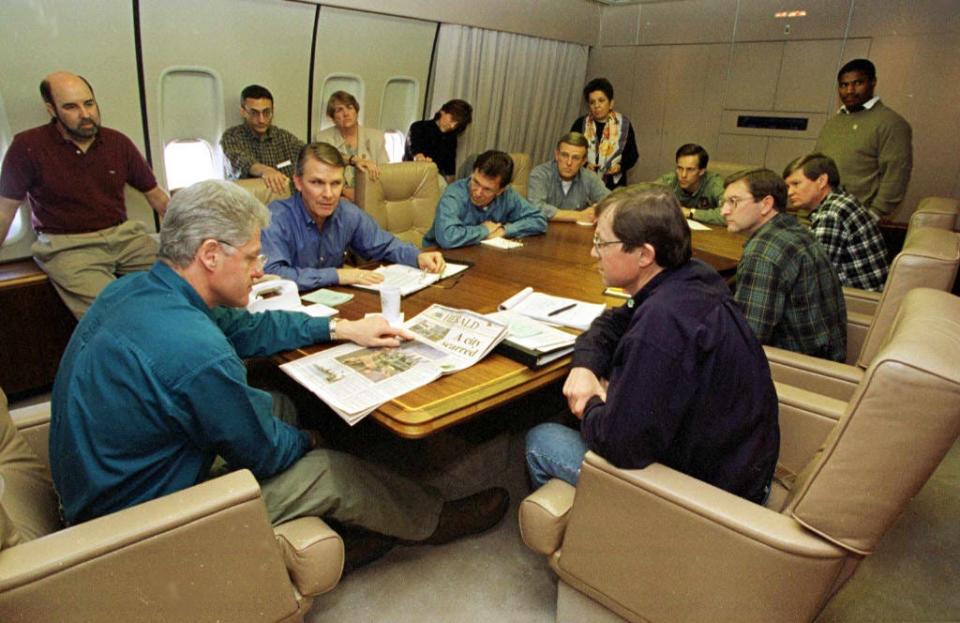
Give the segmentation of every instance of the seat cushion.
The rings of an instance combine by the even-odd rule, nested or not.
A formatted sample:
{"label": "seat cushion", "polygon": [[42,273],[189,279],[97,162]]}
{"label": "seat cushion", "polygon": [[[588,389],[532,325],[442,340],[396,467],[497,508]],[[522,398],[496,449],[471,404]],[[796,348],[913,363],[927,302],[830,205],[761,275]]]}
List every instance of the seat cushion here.
{"label": "seat cushion", "polygon": [[32,450],[12,422],[5,394],[0,389],[0,476],[4,483],[4,491],[0,504],[7,518],[0,518],[0,522],[5,524],[8,517],[14,529],[2,528],[3,546],[40,537],[62,528],[59,515],[58,501],[48,469]]}

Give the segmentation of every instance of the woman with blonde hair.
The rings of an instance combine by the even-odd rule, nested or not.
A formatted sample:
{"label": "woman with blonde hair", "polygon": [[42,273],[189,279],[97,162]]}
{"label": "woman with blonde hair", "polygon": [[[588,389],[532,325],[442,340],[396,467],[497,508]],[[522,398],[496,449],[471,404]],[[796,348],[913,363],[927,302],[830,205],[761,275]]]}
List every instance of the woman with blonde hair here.
{"label": "woman with blonde hair", "polygon": [[334,125],[317,133],[315,140],[333,145],[341,154],[348,165],[344,171],[346,185],[343,191],[343,196],[354,201],[357,170],[363,170],[374,180],[378,179],[380,172],[379,166],[390,162],[386,149],[384,133],[378,129],[360,126],[358,122],[359,103],[353,95],[344,91],[336,91],[329,98],[326,109],[327,116],[333,121]]}

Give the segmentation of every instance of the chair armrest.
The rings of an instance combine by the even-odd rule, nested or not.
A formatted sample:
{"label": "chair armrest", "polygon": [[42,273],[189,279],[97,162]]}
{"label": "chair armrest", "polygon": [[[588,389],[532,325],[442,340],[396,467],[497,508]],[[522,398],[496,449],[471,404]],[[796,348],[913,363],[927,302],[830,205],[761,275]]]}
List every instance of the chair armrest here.
{"label": "chair armrest", "polygon": [[281,620],[298,611],[298,600],[279,553],[256,480],[249,471],[241,470],[196,486],[0,551],[0,607],[5,621],[180,620],[215,620],[248,621]]}
{"label": "chair armrest", "polygon": [[874,320],[874,316],[853,311],[848,311],[847,318],[846,332],[847,340],[847,349],[845,363],[852,366],[856,366],[861,354],[872,324]]}
{"label": "chair armrest", "polygon": [[519,522],[522,539],[529,548],[544,555],[551,555],[559,548],[565,530],[569,512],[573,504],[576,488],[563,481],[552,479],[524,499],[519,508]]}
{"label": "chair armrest", "polygon": [[881,293],[848,287],[844,287],[843,292],[846,308],[848,313],[853,312],[870,316],[874,316],[881,297]]}
{"label": "chair armrest", "polygon": [[848,403],[792,386],[775,383],[778,397],[780,436],[780,452],[778,464],[796,476],[803,469],[821,447],[848,407]]}
{"label": "chair armrest", "polygon": [[790,518],[716,488],[657,463],[640,470],[620,470],[589,452],[580,473],[576,497],[556,567],[563,580],[629,620],[672,621],[808,621],[821,608],[845,564],[848,553],[807,530]]}
{"label": "chair armrest", "polygon": [[786,350],[770,346],[763,346],[768,360],[773,380],[778,383],[790,385],[818,393],[839,400],[848,401],[858,386],[864,374],[863,370],[857,367]]}
{"label": "chair armrest", "polygon": [[31,449],[44,464],[49,466],[48,447],[50,412],[50,402],[45,402],[12,410],[9,413],[14,424]]}
{"label": "chair armrest", "polygon": [[274,527],[274,532],[282,553],[286,567],[297,589],[301,594],[312,597],[332,590],[337,584],[341,576],[344,562],[344,545],[341,537],[322,520],[317,517],[302,517]]}

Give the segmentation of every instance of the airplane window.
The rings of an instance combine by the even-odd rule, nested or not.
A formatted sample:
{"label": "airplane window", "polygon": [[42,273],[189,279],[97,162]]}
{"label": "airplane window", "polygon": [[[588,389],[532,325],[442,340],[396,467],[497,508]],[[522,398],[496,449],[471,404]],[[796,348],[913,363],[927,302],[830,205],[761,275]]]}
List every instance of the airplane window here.
{"label": "airplane window", "polygon": [[405,147],[405,133],[398,131],[384,131],[387,152],[390,162],[393,163],[402,161]]}
{"label": "airplane window", "polygon": [[218,166],[214,151],[206,140],[199,139],[177,140],[169,142],[164,149],[164,161],[169,191],[185,187],[196,182],[209,179],[223,179],[222,168]]}
{"label": "airplane window", "polygon": [[[12,135],[10,131],[2,95],[0,95],[0,167],[2,167],[2,162],[8,148],[12,141]],[[5,240],[0,243],[11,242],[19,239],[23,234],[26,227],[26,222],[25,217],[27,209],[22,205],[15,214]]]}

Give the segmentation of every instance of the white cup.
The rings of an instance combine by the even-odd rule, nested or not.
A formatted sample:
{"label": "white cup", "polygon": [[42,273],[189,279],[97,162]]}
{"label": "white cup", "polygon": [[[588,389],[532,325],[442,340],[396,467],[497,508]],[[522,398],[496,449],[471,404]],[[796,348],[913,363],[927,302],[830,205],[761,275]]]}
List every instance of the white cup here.
{"label": "white cup", "polygon": [[399,288],[395,286],[383,286],[380,288],[381,310],[381,314],[387,322],[392,325],[401,323],[401,292]]}

